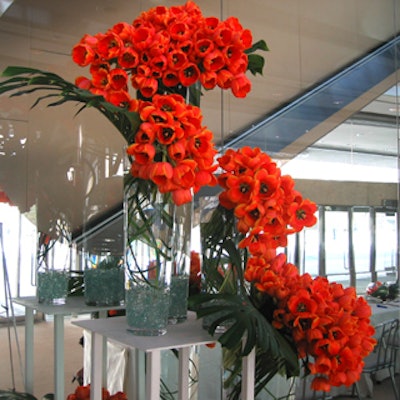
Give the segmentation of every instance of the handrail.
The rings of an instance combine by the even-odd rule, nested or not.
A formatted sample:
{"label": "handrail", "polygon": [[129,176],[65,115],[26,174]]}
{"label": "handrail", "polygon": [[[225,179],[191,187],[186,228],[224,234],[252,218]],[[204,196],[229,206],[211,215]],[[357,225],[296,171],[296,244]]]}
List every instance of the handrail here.
{"label": "handrail", "polygon": [[237,148],[243,145],[256,146],[262,148],[272,155],[279,152],[324,121],[344,108],[349,104],[396,72],[400,67],[400,35],[396,37],[327,80],[307,92],[272,114],[267,116],[257,123],[237,134],[234,138],[225,142],[225,147]]}

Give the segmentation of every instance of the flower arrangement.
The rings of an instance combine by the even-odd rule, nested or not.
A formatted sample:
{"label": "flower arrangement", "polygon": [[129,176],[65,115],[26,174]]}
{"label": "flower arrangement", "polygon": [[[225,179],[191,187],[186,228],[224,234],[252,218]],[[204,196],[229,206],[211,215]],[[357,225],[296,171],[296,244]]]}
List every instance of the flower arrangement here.
{"label": "flower arrangement", "polygon": [[[199,105],[202,92],[215,88],[230,89],[235,97],[244,98],[251,89],[251,83],[245,74],[248,69],[252,74],[262,73],[264,59],[254,52],[268,49],[264,41],[253,43],[251,31],[243,28],[237,18],[229,17],[224,22],[215,17],[204,17],[196,4],[189,0],[185,5],[170,7],[159,6],[142,13],[132,24],[120,22],[104,33],[86,35],[73,47],[72,58],[78,65],[89,68],[91,78],[79,76],[73,84],[52,73],[21,67],[8,67],[2,75],[10,79],[0,83],[0,94],[12,91],[14,96],[50,89],[33,104],[49,99],[49,106],[58,106],[69,101],[80,102],[85,107],[94,107],[111,121],[126,141],[131,173],[125,179],[125,187],[135,187],[130,199],[135,203],[142,222],[132,232],[143,234],[152,224],[152,218],[147,219],[142,206],[156,191],[162,194],[164,205],[172,202],[179,206],[188,203],[202,186],[219,184],[222,190],[218,205],[210,211],[207,221],[202,223],[202,268],[207,281],[201,293],[191,297],[191,307],[201,317],[214,317],[208,331],[213,334],[221,324],[226,323],[227,329],[218,339],[225,350],[225,366],[230,372],[225,384],[231,387],[231,399],[240,398],[241,357],[256,349],[256,392],[260,391],[272,377],[279,373],[290,377],[300,375],[300,362],[306,372],[315,375],[312,385],[314,389],[329,391],[331,386],[350,385],[359,378],[363,364],[362,360],[374,347],[373,330],[369,322],[370,309],[363,298],[357,298],[354,288],[345,288],[322,277],[313,278],[307,274],[301,275],[278,249],[287,245],[287,236],[315,224],[316,205],[295,190],[293,178],[282,176],[280,170],[270,157],[259,149],[243,148],[238,150],[228,149],[215,164],[216,151],[211,133],[203,124]],[[200,263],[193,257],[193,267],[198,269]],[[195,272],[192,281],[197,285],[199,275]]]}
{"label": "flower arrangement", "polygon": [[130,171],[132,175],[146,181],[151,181],[157,188],[160,193],[171,193],[173,202],[178,206],[192,201],[192,189],[195,193],[204,185],[216,184],[213,173],[217,167],[213,165],[216,152],[212,139],[212,132],[201,126],[202,115],[199,108],[186,103],[182,95],[155,95],[151,103],[138,101],[138,111],[142,122],[135,136],[134,141],[127,149],[127,154],[132,157]]}
{"label": "flower arrangement", "polygon": [[377,282],[372,282],[367,286],[366,291],[367,296],[371,296],[371,297],[379,299],[383,301],[396,299],[399,295],[399,282],[386,282],[382,283],[381,281],[375,281]]}
{"label": "flower arrangement", "polygon": [[[119,22],[106,32],[95,35],[85,35],[73,49],[72,54],[73,60],[80,66],[90,66],[91,80],[81,77],[77,79],[77,86],[82,87],[96,94],[101,94],[108,102],[117,105],[130,103],[131,99],[127,91],[129,81],[134,88],[140,91],[143,97],[149,99],[158,93],[174,91],[178,87],[189,87],[200,81],[202,86],[208,90],[218,86],[224,89],[230,88],[236,97],[245,97],[252,85],[245,73],[249,66],[249,54],[258,48],[266,48],[265,42],[260,42],[252,46],[252,35],[250,30],[244,29],[237,18],[229,17],[224,22],[215,17],[204,17],[199,7],[190,0],[185,5],[172,7],[158,6],[144,12],[131,24]],[[253,72],[260,72],[262,68],[262,58],[252,55],[250,59],[250,67]]]}
{"label": "flower arrangement", "polygon": [[[277,248],[287,246],[287,236],[315,224],[316,205],[295,190],[293,180],[288,176],[282,176],[280,170],[268,155],[259,150],[245,147],[236,151],[228,150],[218,161],[222,172],[218,177],[218,181],[223,190],[219,196],[219,204],[202,228],[204,272],[208,275],[207,290],[211,288],[213,293],[192,298],[192,305],[200,316],[217,316],[208,330],[213,334],[223,322],[228,328],[218,339],[226,347],[225,366],[231,373],[225,384],[233,387],[229,398],[234,399],[240,398],[240,381],[241,365],[240,356],[256,347],[256,392],[260,392],[271,377],[282,372],[288,377],[299,375],[299,359],[307,374],[313,374],[312,389],[330,391],[332,386],[350,385],[359,379],[363,366],[363,358],[371,352],[376,342],[373,338],[374,330],[370,323],[371,310],[364,298],[357,296],[354,288],[345,288],[322,277],[313,278],[308,274],[301,275],[295,265],[287,262],[285,254],[277,252]],[[244,348],[236,338],[246,338]]]}

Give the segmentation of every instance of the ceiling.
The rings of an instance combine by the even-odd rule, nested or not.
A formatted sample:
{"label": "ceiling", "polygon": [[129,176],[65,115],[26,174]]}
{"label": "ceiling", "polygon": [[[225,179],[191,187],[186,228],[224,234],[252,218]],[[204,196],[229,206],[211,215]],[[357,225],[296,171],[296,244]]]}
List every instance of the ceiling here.
{"label": "ceiling", "polygon": [[[400,29],[396,21],[400,21],[400,0],[289,0],[285,1],[263,0],[198,0],[204,15],[213,15],[224,19],[231,14],[237,16],[243,25],[252,30],[254,40],[265,39],[271,51],[265,53],[266,65],[263,76],[252,77],[252,92],[244,99],[236,99],[229,93],[216,90],[205,93],[201,103],[205,124],[214,132],[216,143],[223,144],[243,133],[254,124],[275,113],[292,101],[393,38]],[[37,223],[44,230],[50,214],[57,209],[69,214],[75,227],[82,227],[84,223],[100,213],[109,213],[120,205],[122,196],[122,183],[119,166],[125,143],[109,123],[92,109],[74,117],[77,108],[73,105],[49,109],[43,104],[30,111],[34,98],[10,98],[0,96],[0,186],[24,213],[35,207]],[[0,0],[0,70],[9,65],[25,65],[54,72],[71,81],[87,72],[72,63],[70,56],[71,48],[86,33],[102,32],[120,20],[130,22],[142,11],[159,4],[168,5],[182,4],[182,1],[118,0],[55,1],[51,0]],[[370,93],[353,102],[346,113],[338,112],[331,118],[329,126],[320,129],[317,135],[298,139],[304,145],[285,151],[285,163],[312,145],[315,149],[332,148],[370,153],[397,155],[397,139],[391,134],[389,147],[386,139],[385,126],[379,118],[383,115],[391,120],[398,118],[398,75],[393,74],[380,85],[376,85]],[[367,127],[364,116],[374,120],[379,134]],[[360,135],[353,133],[356,124]],[[354,120],[342,124],[352,115]],[[319,151],[316,156],[321,159],[323,152]]]}

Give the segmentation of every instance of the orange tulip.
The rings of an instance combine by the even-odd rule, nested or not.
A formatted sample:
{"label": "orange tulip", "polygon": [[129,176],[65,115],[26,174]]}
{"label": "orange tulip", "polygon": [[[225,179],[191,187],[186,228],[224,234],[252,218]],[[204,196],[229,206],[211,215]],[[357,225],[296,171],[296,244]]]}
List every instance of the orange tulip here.
{"label": "orange tulip", "polygon": [[73,47],[72,52],[72,58],[74,62],[80,66],[86,66],[90,64],[94,61],[95,57],[95,52],[93,48],[87,44],[81,43],[79,43]]}
{"label": "orange tulip", "polygon": [[232,92],[235,97],[242,98],[246,97],[249,92],[250,92],[251,88],[251,83],[249,79],[243,73],[238,75],[237,75],[232,79],[231,86]]}
{"label": "orange tulip", "polygon": [[170,163],[166,162],[156,162],[151,165],[149,171],[149,176],[151,180],[159,186],[164,185],[168,182],[166,181],[171,181],[173,176],[173,168]]}

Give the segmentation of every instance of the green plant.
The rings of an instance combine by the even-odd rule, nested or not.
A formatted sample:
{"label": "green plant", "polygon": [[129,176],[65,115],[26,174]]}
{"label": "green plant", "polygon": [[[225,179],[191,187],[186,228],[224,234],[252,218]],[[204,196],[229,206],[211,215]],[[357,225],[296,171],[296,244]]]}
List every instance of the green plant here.
{"label": "green plant", "polygon": [[37,398],[30,394],[21,392],[18,392],[13,389],[11,390],[0,390],[0,399],[9,400],[38,400]]}

